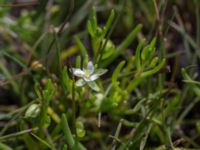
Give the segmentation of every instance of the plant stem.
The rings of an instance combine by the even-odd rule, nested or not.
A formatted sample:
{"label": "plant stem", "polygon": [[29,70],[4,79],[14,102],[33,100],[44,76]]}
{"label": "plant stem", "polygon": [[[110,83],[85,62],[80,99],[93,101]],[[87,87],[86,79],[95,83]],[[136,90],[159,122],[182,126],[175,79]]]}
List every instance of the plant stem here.
{"label": "plant stem", "polygon": [[6,140],[6,139],[18,136],[28,133],[39,129],[37,128],[33,128],[29,129],[21,131],[14,133],[3,136],[0,137],[0,141]]}

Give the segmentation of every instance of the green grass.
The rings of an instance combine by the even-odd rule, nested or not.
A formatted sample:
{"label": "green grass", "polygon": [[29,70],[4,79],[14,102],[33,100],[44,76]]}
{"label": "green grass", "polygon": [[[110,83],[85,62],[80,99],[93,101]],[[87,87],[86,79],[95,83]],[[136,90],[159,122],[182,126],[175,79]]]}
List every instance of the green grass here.
{"label": "green grass", "polygon": [[200,4],[198,0],[194,0],[190,2],[174,0],[162,1],[151,0],[147,1],[112,1],[104,0],[54,1],[48,0],[14,4],[10,1],[2,0],[0,4],[0,136],[0,149],[5,150],[45,150],[49,149],[56,150],[84,150],[88,149],[107,150],[159,150],[172,149],[176,150],[185,149],[200,149],[200,120],[198,108],[200,96],[199,67],[199,45],[200,41],[199,16]]}

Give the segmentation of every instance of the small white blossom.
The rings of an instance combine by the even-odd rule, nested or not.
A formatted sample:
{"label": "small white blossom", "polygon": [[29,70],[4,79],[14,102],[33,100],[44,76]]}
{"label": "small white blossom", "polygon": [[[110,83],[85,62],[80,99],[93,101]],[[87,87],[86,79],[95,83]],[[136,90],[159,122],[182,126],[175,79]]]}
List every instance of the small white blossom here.
{"label": "small white blossom", "polygon": [[99,76],[100,76],[106,73],[107,71],[107,69],[98,69],[94,70],[94,67],[92,62],[90,60],[87,66],[87,68],[85,68],[82,70],[77,68],[73,68],[73,74],[78,77],[80,77],[83,79],[79,79],[76,83],[76,86],[82,86],[86,84],[87,83],[93,90],[98,91],[100,90],[96,83],[93,81],[99,78]]}

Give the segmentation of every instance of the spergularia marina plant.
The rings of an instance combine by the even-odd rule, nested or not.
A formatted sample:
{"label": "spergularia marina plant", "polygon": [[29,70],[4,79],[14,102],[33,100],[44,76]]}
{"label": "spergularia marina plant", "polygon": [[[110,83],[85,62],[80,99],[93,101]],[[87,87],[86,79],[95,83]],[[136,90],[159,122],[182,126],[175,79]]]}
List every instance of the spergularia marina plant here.
{"label": "spergularia marina plant", "polygon": [[107,69],[94,69],[94,65],[93,65],[92,61],[89,61],[87,65],[87,68],[80,69],[78,68],[73,68],[73,74],[76,76],[82,78],[78,80],[77,80],[75,84],[80,87],[81,86],[85,86],[83,85],[88,84],[90,88],[91,88],[96,91],[99,91],[100,89],[96,83],[95,84],[95,80],[99,78],[99,77],[107,72]]}

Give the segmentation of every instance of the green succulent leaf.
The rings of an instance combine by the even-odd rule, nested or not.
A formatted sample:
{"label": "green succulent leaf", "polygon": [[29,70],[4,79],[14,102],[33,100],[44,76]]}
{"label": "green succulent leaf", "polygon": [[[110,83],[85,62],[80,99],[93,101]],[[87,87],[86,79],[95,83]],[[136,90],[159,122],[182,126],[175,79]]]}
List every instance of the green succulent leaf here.
{"label": "green succulent leaf", "polygon": [[154,57],[151,62],[149,66],[149,68],[154,68],[158,62],[159,60],[159,58],[158,57]]}
{"label": "green succulent leaf", "polygon": [[164,65],[166,61],[166,59],[163,59],[157,66],[150,70],[142,73],[141,76],[141,78],[145,78],[158,72]]}
{"label": "green succulent leaf", "polygon": [[50,123],[51,125],[51,120],[50,116],[46,115],[44,118],[44,120],[43,124],[44,122],[43,127],[45,128],[49,127]]}
{"label": "green succulent leaf", "polygon": [[93,89],[94,91],[99,92],[100,90],[100,89],[97,84],[93,81],[89,81],[91,82],[88,82],[89,87]]}
{"label": "green succulent leaf", "polygon": [[95,35],[92,25],[90,20],[88,20],[87,25],[87,29],[91,37],[94,37]]}
{"label": "green succulent leaf", "polygon": [[118,75],[119,75],[121,71],[123,66],[125,65],[125,61],[121,61],[114,71],[112,77],[112,83],[115,88],[119,87],[118,86],[118,82],[117,81]]}
{"label": "green succulent leaf", "polygon": [[141,68],[141,64],[142,66],[141,61],[141,52],[142,48],[144,45],[145,39],[144,39],[140,40],[140,41],[136,49],[136,55],[135,53],[136,57],[136,64],[137,70],[140,70]]}
{"label": "green succulent leaf", "polygon": [[25,114],[25,118],[35,118],[39,115],[40,111],[40,105],[38,104],[32,104],[32,106],[31,104],[27,110],[26,110]]}
{"label": "green succulent leaf", "polygon": [[108,20],[107,21],[105,27],[103,31],[103,32],[104,37],[110,28],[115,16],[115,14],[114,10],[112,10]]}
{"label": "green succulent leaf", "polygon": [[80,137],[81,138],[85,136],[86,132],[84,128],[84,125],[82,121],[78,120],[76,122],[76,130],[78,137]]}
{"label": "green succulent leaf", "polygon": [[151,60],[153,56],[155,51],[155,47],[156,39],[154,38],[149,45],[146,46],[143,50],[141,56],[143,63],[144,64],[148,61],[150,61]]}
{"label": "green succulent leaf", "polygon": [[78,79],[80,80],[77,80],[75,84],[77,85],[75,86],[81,86],[85,85],[85,81],[82,79]]}
{"label": "green succulent leaf", "polygon": [[[115,50],[115,46],[112,42],[111,40],[108,40],[105,47],[104,52],[102,56],[102,59],[105,59],[109,57],[113,54]],[[105,40],[104,39],[102,44],[103,46],[106,41],[107,40]]]}
{"label": "green succulent leaf", "polygon": [[96,69],[95,72],[96,75],[100,76],[104,74],[109,70],[106,69]]}

